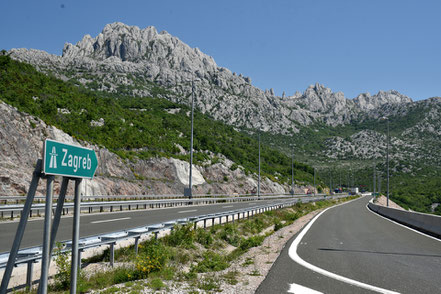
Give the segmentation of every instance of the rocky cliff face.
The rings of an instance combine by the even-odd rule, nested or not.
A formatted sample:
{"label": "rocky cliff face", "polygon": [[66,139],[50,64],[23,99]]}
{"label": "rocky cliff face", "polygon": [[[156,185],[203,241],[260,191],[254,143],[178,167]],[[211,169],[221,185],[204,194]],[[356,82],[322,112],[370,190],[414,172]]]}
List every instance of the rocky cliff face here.
{"label": "rocky cliff face", "polygon": [[[72,144],[86,146],[95,150],[99,161],[99,165],[94,180],[83,180],[82,193],[86,195],[166,195],[183,194],[184,187],[188,184],[189,166],[187,162],[171,158],[155,158],[135,161],[123,160],[116,155],[106,149],[91,145],[86,142],[79,142],[55,127],[46,125],[43,121],[24,113],[0,101],[0,165],[0,195],[23,195],[27,192],[36,160],[41,157],[44,139],[48,138]],[[203,166],[194,166],[192,179],[194,194],[216,194],[249,193],[257,187],[256,175],[246,175],[240,166],[233,171],[231,167],[234,163],[222,156],[221,162],[213,164],[207,161]],[[261,184],[262,193],[284,193],[289,191],[289,187],[264,179]],[[61,178],[56,177],[55,186],[56,194],[60,190]],[[45,185],[41,180],[38,191],[42,196],[45,192]],[[303,192],[300,186],[296,192]],[[73,193],[71,186],[69,193]]]}
{"label": "rocky cliff face", "polygon": [[189,103],[188,95],[191,91],[191,82],[195,80],[196,90],[196,107],[214,118],[239,127],[256,128],[277,133],[287,134],[298,131],[300,125],[308,125],[316,121],[324,122],[331,126],[348,123],[362,114],[369,113],[382,106],[410,103],[411,99],[395,91],[381,92],[375,95],[363,94],[352,100],[346,98],[342,92],[335,93],[321,85],[310,86],[303,94],[297,93],[289,97],[277,97],[271,89],[263,91],[252,85],[250,78],[232,72],[225,68],[217,66],[213,58],[203,53],[197,48],[192,48],[165,31],[158,33],[154,27],[140,28],[119,23],[113,23],[105,26],[102,32],[93,39],[89,34],[76,44],[65,43],[62,56],[51,55],[43,51],[23,49],[13,49],[9,52],[13,58],[33,64],[41,71],[53,73],[62,79],[78,81],[87,87],[98,90],[130,95],[138,95],[142,96],[158,94],[155,86],[162,86],[167,91],[161,91],[158,95],[176,102]]}
{"label": "rocky cliff face", "polygon": [[[368,112],[364,119],[381,120],[376,130],[369,129],[358,131],[347,137],[334,136],[327,139],[321,152],[324,157],[335,160],[342,160],[350,158],[358,160],[368,160],[371,165],[375,159],[379,165],[385,165],[387,144],[385,116],[391,116],[390,129],[391,136],[389,157],[391,162],[391,172],[415,173],[429,169],[438,169],[441,164],[441,160],[438,154],[441,152],[441,146],[439,142],[441,138],[441,98],[437,97],[411,103],[408,97],[392,92],[401,103],[395,105],[385,104],[381,105],[374,111]],[[381,95],[376,95],[377,101],[381,101]]]}

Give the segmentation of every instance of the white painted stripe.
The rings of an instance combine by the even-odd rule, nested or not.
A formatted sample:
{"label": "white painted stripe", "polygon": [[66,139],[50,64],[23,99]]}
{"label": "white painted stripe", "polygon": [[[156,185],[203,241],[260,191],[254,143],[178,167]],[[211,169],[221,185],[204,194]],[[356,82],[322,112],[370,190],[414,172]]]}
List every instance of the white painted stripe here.
{"label": "white painted stripe", "polygon": [[320,213],[311,221],[307,225],[296,238],[292,244],[289,249],[289,255],[292,260],[301,265],[311,270],[323,275],[342,282],[362,288],[376,292],[380,293],[391,294],[398,294],[398,292],[393,291],[385,289],[354,280],[334,273],[328,271],[311,264],[303,260],[297,253],[297,249],[300,242],[316,220],[325,212],[329,209],[334,208],[341,205],[346,204],[353,201],[350,201],[345,203],[334,206],[326,209]]}
{"label": "white painted stripe", "polygon": [[296,284],[292,283],[294,284],[290,284],[290,288],[288,291],[288,293],[301,294],[324,294],[321,292],[319,292],[315,290],[309,288]]}
{"label": "white painted stripe", "polygon": [[409,227],[405,225],[399,223],[393,220],[383,216],[375,212],[370,209],[369,210],[368,203],[366,206],[367,210],[374,214],[375,215],[380,217],[395,224],[405,228],[419,234],[437,241],[440,242],[441,242],[441,239],[439,239],[430,235],[424,233]]}
{"label": "white painted stripe", "polygon": [[226,206],[222,206],[222,208],[228,208],[235,207],[233,205],[230,205]]}
{"label": "white painted stripe", "polygon": [[191,212],[195,212],[198,210],[194,209],[196,210],[190,210],[180,211],[177,213],[186,213]]}
{"label": "white painted stripe", "polygon": [[131,217],[125,217],[125,218],[109,219],[107,220],[93,221],[90,223],[95,224],[102,223],[111,222],[123,220],[131,219]]}

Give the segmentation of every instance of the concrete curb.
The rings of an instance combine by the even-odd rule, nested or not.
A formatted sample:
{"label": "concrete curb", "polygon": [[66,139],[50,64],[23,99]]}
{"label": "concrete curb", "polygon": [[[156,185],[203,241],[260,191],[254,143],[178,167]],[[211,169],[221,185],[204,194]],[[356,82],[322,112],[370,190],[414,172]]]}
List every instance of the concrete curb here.
{"label": "concrete curb", "polygon": [[382,206],[375,204],[371,200],[368,205],[369,209],[385,217],[412,228],[437,238],[441,238],[441,216],[434,215],[415,212],[411,212],[388,207]]}

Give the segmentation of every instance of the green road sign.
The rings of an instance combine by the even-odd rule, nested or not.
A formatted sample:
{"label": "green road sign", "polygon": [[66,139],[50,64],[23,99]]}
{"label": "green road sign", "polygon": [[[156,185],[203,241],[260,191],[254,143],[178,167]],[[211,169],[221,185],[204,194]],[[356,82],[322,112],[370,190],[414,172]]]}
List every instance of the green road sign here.
{"label": "green road sign", "polygon": [[98,163],[98,161],[94,150],[87,148],[72,145],[63,143],[48,139],[46,139],[44,143],[43,164],[43,173],[50,175],[58,175],[79,178],[87,178],[92,179],[95,173]]}

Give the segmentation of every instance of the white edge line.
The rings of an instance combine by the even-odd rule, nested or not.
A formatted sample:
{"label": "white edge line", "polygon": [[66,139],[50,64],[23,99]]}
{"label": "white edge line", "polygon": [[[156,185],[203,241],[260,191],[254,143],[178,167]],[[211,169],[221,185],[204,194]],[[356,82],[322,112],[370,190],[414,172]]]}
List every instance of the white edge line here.
{"label": "white edge line", "polygon": [[400,226],[412,231],[419,234],[437,241],[441,243],[441,239],[439,239],[437,238],[422,232],[407,226],[397,222],[393,220],[383,216],[378,213],[375,212],[370,209],[369,208],[367,203],[366,208],[367,210],[375,215],[380,217],[393,223]]}
{"label": "white edge line", "polygon": [[[297,249],[300,242],[311,227],[314,222],[325,212],[329,209],[334,208],[338,206],[352,202],[354,200],[331,207],[327,208],[317,215],[314,219],[310,221],[307,225],[299,234],[296,238],[291,245],[289,249],[289,255],[292,260],[304,267],[323,275],[342,282],[362,288],[380,293],[391,294],[399,294],[399,292],[389,290],[374,286],[351,279],[328,271],[311,264],[303,260],[297,253]],[[362,199],[362,197],[358,199]]]}
{"label": "white edge line", "polygon": [[123,220],[131,219],[131,217],[125,217],[123,218],[111,219],[105,220],[101,220],[89,222],[92,224],[95,224],[108,222],[112,222],[116,221]]}

